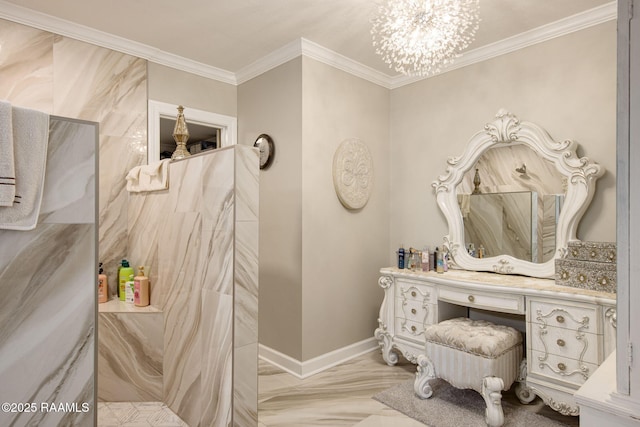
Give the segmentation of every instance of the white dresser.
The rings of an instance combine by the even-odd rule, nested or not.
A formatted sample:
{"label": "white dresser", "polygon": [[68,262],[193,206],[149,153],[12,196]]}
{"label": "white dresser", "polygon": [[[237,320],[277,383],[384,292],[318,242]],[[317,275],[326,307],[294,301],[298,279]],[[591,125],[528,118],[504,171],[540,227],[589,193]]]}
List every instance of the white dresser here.
{"label": "white dresser", "polygon": [[615,294],[556,285],[554,280],[459,270],[451,270],[443,274],[386,268],[382,268],[379,283],[385,292],[375,336],[381,346],[384,360],[391,365],[398,362],[398,352],[414,364],[424,349],[424,326],[455,317],[467,316],[468,308],[521,315],[526,325],[526,357],[521,368],[518,396],[523,402],[530,402],[537,394],[552,408],[565,415],[579,415],[579,410],[572,395],[598,367],[615,348],[616,304]]}

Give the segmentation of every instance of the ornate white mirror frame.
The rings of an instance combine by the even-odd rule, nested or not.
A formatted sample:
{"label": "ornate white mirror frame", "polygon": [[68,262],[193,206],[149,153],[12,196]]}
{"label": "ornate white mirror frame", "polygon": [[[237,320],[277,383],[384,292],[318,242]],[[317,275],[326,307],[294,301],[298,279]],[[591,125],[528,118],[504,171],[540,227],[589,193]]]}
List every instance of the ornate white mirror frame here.
{"label": "ornate white mirror frame", "polygon": [[[185,106],[184,113],[187,124],[192,123],[221,129],[220,147],[232,145],[237,143],[237,119],[234,117],[196,109]],[[148,127],[147,131],[148,139],[147,157],[149,163],[160,161],[160,118],[168,118],[175,121],[177,114],[177,105],[162,102],[153,100],[148,100]]]}
{"label": "ornate white mirror frame", "polygon": [[[579,158],[576,153],[577,143],[571,140],[557,142],[541,127],[534,123],[521,121],[514,115],[501,108],[493,122],[488,123],[470,139],[465,151],[460,157],[450,157],[447,162],[446,173],[433,182],[437,202],[448,222],[448,235],[444,237],[444,246],[449,252],[454,267],[474,271],[489,271],[505,274],[518,274],[551,279],[555,273],[555,259],[563,255],[566,250],[568,242],[576,240],[577,227],[595,192],[595,182],[604,172],[604,168],[585,157]],[[518,259],[509,255],[500,255],[481,259],[473,257],[466,251],[463,218],[458,202],[456,188],[466,172],[473,168],[481,155],[489,149],[523,143],[543,158],[553,163],[555,168],[568,180],[564,202],[558,218],[556,233],[556,248],[553,258],[543,263],[535,263]]]}

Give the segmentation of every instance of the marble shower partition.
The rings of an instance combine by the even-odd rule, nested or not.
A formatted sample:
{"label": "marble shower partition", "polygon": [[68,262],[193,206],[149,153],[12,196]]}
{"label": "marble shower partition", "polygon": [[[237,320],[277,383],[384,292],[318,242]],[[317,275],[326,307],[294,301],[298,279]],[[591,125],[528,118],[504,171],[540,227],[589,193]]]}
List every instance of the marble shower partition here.
{"label": "marble shower partition", "polygon": [[[97,232],[96,184],[98,124],[51,116],[43,201],[37,227],[30,231],[0,230],[0,311],[0,402],[34,403],[33,411],[0,412],[0,426],[51,426],[66,425],[91,426],[95,423],[94,388]],[[63,411],[46,411],[51,404],[66,405]]]}
{"label": "marble shower partition", "polygon": [[162,311],[164,323],[163,384],[163,401],[190,426],[257,426],[258,276],[258,220],[259,174],[257,151],[250,147],[238,145],[196,155],[169,165],[169,190],[130,194],[128,208],[129,227],[128,256],[134,263],[147,265],[151,272],[151,303]]}

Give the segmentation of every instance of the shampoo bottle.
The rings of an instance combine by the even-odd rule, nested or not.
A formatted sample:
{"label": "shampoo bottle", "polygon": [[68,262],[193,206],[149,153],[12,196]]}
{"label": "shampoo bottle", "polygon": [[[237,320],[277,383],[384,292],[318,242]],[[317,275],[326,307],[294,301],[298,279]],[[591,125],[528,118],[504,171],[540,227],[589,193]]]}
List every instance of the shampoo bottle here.
{"label": "shampoo bottle", "polygon": [[103,263],[99,263],[98,287],[98,302],[103,303],[107,302],[108,298],[108,284],[107,277],[104,273],[103,267]]}
{"label": "shampoo bottle", "polygon": [[127,287],[126,285],[130,278],[134,277],[134,270],[130,266],[128,260],[122,260],[122,266],[119,271],[119,297],[120,301],[126,301],[126,297]]}
{"label": "shampoo bottle", "polygon": [[139,274],[134,279],[134,304],[141,307],[150,305],[150,292],[149,279],[145,275],[143,266],[139,266]]}

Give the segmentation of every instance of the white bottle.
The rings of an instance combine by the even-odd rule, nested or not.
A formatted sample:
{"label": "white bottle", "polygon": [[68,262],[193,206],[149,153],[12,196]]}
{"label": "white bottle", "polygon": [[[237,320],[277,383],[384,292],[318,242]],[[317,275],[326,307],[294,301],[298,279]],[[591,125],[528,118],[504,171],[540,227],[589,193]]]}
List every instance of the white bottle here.
{"label": "white bottle", "polygon": [[129,280],[125,282],[125,302],[127,303],[134,304],[135,286],[134,280],[134,276],[130,274],[129,279]]}

